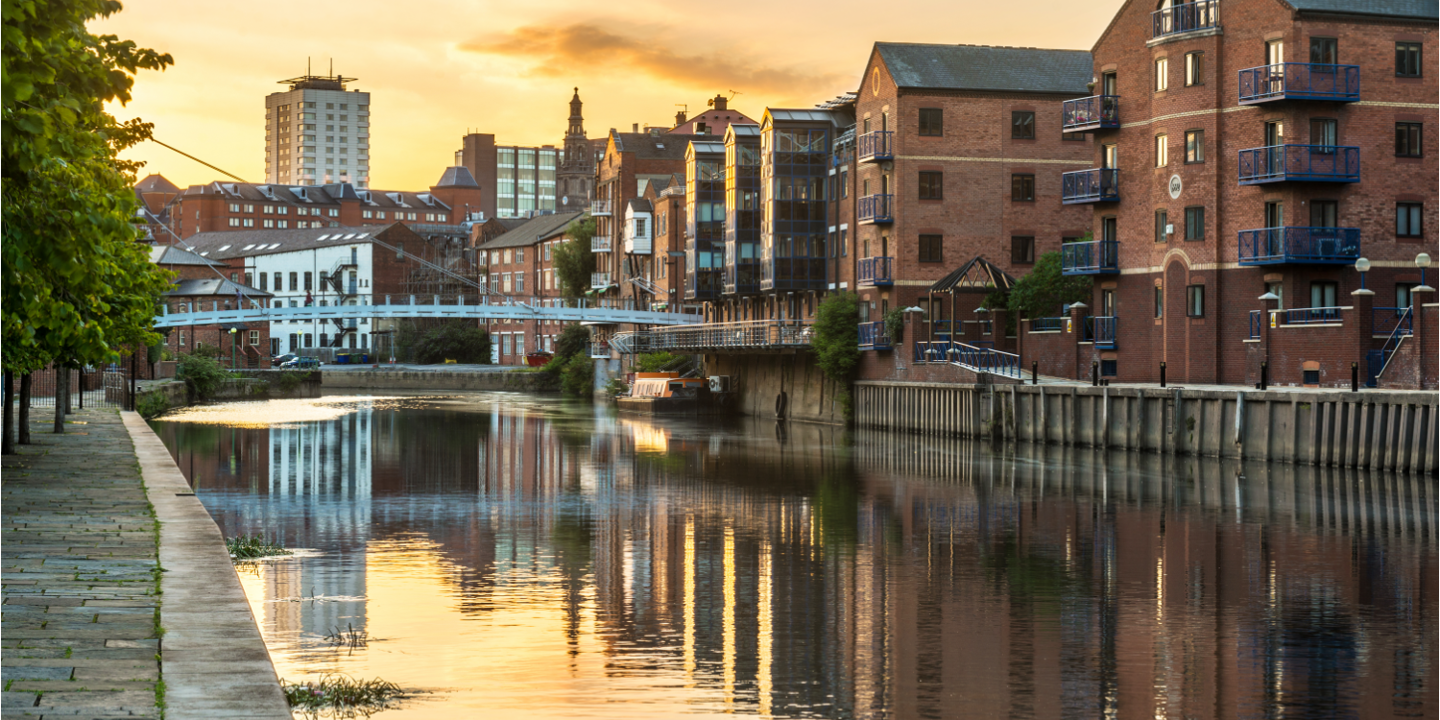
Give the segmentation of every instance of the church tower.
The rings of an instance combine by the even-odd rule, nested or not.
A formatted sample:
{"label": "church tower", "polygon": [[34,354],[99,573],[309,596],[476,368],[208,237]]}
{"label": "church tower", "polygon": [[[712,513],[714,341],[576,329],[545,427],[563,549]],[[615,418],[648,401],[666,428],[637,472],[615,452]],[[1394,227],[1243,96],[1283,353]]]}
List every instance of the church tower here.
{"label": "church tower", "polygon": [[573,212],[588,209],[594,190],[594,156],[583,126],[582,103],[576,87],[570,103],[570,113],[567,132],[563,143],[564,159],[556,173],[556,212]]}

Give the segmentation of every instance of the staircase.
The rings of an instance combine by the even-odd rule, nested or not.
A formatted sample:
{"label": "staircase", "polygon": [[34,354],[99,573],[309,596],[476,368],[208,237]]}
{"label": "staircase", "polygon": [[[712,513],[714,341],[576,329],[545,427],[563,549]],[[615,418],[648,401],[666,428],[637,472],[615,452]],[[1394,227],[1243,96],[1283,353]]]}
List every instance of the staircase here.
{"label": "staircase", "polygon": [[1410,323],[1411,308],[1404,308],[1382,348],[1368,351],[1367,356],[1367,375],[1366,386],[1372,388],[1377,387],[1379,379],[1388,363],[1405,338],[1413,334],[1413,327]]}

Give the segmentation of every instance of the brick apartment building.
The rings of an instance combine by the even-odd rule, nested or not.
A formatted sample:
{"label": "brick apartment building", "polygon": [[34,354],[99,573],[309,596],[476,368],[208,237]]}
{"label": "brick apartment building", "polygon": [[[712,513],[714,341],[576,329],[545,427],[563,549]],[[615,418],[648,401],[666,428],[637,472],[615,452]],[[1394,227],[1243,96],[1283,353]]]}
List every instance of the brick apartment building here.
{"label": "brick apartment building", "polygon": [[622,304],[627,298],[632,298],[636,309],[677,312],[700,312],[697,305],[687,305],[683,300],[684,274],[685,184],[683,176],[675,174],[668,179],[649,182],[641,199],[648,203],[650,210],[652,252],[646,265],[645,282],[633,282],[621,288]]}
{"label": "brick apartment building", "polygon": [[170,232],[161,231],[156,236],[158,242],[173,243],[176,235],[186,239],[198,233],[244,230],[357,227],[402,222],[426,234],[467,235],[466,221],[481,208],[481,187],[464,167],[449,167],[427,192],[404,192],[360,189],[349,183],[302,186],[220,182],[191,186],[168,203],[166,222]]}
{"label": "brick apartment building", "polygon": [[[176,274],[172,289],[163,294],[163,302],[167,312],[228,310],[238,306],[263,307],[270,305],[272,294],[228,278],[230,272],[226,263],[209,259],[174,246],[156,245],[151,248],[151,262]],[[199,324],[168,329],[162,342],[172,354],[191,353],[204,346],[219,348],[221,362],[227,364],[233,360],[237,367],[266,368],[270,363],[270,323]]]}
{"label": "brick apartment building", "polygon": [[[1158,381],[1162,362],[1172,382],[1256,383],[1263,360],[1271,383],[1349,386],[1352,361],[1373,376],[1406,340],[1397,325],[1423,322],[1434,293],[1411,292],[1422,281],[1416,255],[1436,252],[1436,4],[1385,0],[1352,6],[1317,0],[1202,0],[1173,6],[1126,3],[1093,47],[1092,91],[1068,104],[1058,119],[1049,105],[1036,121],[1091,135],[1089,169],[1077,173],[1046,167],[1036,179],[1051,187],[1063,177],[1063,202],[1092,209],[1093,242],[1066,247],[1065,272],[1095,276],[1094,301],[1074,319],[1093,344],[1048,371],[1089,378],[1091,362],[1105,375],[1125,381]],[[1352,325],[1359,340],[1338,341],[1341,326]],[[1359,258],[1369,259],[1368,278],[1354,268]],[[1417,341],[1400,353],[1412,361]]]}
{"label": "brick apartment building", "polygon": [[[486,270],[487,287],[491,293],[490,302],[558,303],[562,295],[553,267],[553,252],[556,245],[567,240],[566,233],[571,224],[585,216],[582,211],[538,216],[487,242],[479,248]],[[563,330],[564,323],[550,320],[531,320],[523,321],[489,320],[487,326],[492,338],[492,361],[498,364],[522,365],[528,352],[553,351],[554,338]]]}

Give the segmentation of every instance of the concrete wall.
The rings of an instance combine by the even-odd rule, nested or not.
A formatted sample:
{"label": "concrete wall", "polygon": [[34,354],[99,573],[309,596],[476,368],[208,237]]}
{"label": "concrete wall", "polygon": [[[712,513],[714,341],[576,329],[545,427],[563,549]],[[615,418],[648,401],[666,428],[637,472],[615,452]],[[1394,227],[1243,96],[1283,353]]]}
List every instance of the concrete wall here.
{"label": "concrete wall", "polygon": [[861,381],[856,388],[856,424],[862,426],[940,435],[953,435],[1139,451],[1433,473],[1437,466],[1437,427],[1440,398],[1429,392],[1319,392],[1313,393],[1013,385],[995,386]]}
{"label": "concrete wall", "polygon": [[813,354],[807,352],[794,354],[750,355],[705,355],[705,375],[730,375],[732,393],[726,401],[728,409],[748,415],[767,418],[776,418],[777,399],[783,392],[785,397],[785,418],[842,425],[846,422],[841,406],[836,402],[837,386],[820,372]]}
{"label": "concrete wall", "polygon": [[329,389],[394,390],[457,390],[480,391],[551,391],[558,388],[547,373],[498,372],[399,371],[393,370],[327,371],[321,370],[323,388]]}

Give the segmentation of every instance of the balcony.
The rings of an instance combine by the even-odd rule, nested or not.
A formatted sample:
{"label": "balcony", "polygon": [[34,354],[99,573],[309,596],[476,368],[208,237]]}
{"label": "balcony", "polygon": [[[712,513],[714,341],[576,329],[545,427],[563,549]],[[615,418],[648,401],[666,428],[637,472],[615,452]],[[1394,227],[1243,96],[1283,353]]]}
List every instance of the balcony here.
{"label": "balcony", "polygon": [[610,287],[615,284],[611,282],[611,275],[607,272],[595,272],[591,274],[591,288],[595,290],[602,290]]}
{"label": "balcony", "polygon": [[1239,104],[1244,105],[1286,100],[1310,100],[1344,102],[1360,101],[1360,66],[1306,63],[1282,63],[1246,69],[1239,71]]}
{"label": "balcony", "polygon": [[1103,168],[1069,172],[1062,175],[1062,204],[1080,204],[1119,201],[1118,184],[1118,170]]}
{"label": "balcony", "polygon": [[1112,129],[1121,127],[1118,110],[1119,95],[1098,95],[1064,102],[1062,108],[1062,132],[1084,132],[1102,129]]}
{"label": "balcony", "polygon": [[858,324],[858,345],[860,350],[888,350],[893,349],[892,341],[886,329],[886,321],[863,322]]}
{"label": "balcony", "polygon": [[1343,322],[1341,311],[1349,308],[1333,307],[1314,307],[1279,311],[1279,324],[1287,326],[1331,324]]}
{"label": "balcony", "polygon": [[594,235],[591,240],[591,252],[610,252],[613,248],[613,240],[610,236]]}
{"label": "balcony", "polygon": [[1360,182],[1360,167],[1359,148],[1352,146],[1286,144],[1243,150],[1239,154],[1239,185],[1249,185],[1282,182],[1320,182],[1351,183]]}
{"label": "balcony", "polygon": [[1062,275],[1118,274],[1118,241],[1110,240],[1062,243]]}
{"label": "balcony", "polygon": [[881,130],[862,134],[857,141],[857,162],[876,162],[894,160],[893,147],[893,131]]}
{"label": "balcony", "polygon": [[1218,0],[1201,0],[1177,5],[1152,12],[1152,39],[1159,39],[1175,35],[1219,28],[1218,11]]}
{"label": "balcony", "polygon": [[893,285],[892,268],[892,257],[872,257],[859,260],[857,284],[858,287],[876,287]]}
{"label": "balcony", "polygon": [[1118,317],[1109,316],[1091,316],[1084,319],[1084,331],[1083,340],[1094,344],[1094,348],[1112,350],[1117,348]]}
{"label": "balcony", "polygon": [[611,216],[611,201],[607,200],[592,200],[590,206],[590,214],[597,217],[604,216]]}
{"label": "balcony", "polygon": [[778,320],[761,320],[664,327],[654,327],[647,332],[646,345],[650,351],[701,351],[712,350],[736,352],[759,352],[801,349],[810,347],[813,332],[810,325],[794,321]]}
{"label": "balcony", "polygon": [[1351,265],[1360,257],[1360,230],[1356,228],[1310,227],[1277,227],[1239,231],[1239,265],[1246,266],[1293,264],[1322,264]]}
{"label": "balcony", "polygon": [[600,339],[589,342],[590,348],[589,356],[593,359],[607,359],[611,357],[611,348],[608,340]]}
{"label": "balcony", "polygon": [[859,198],[858,205],[858,224],[886,224],[894,222],[893,211],[893,194],[874,194]]}

